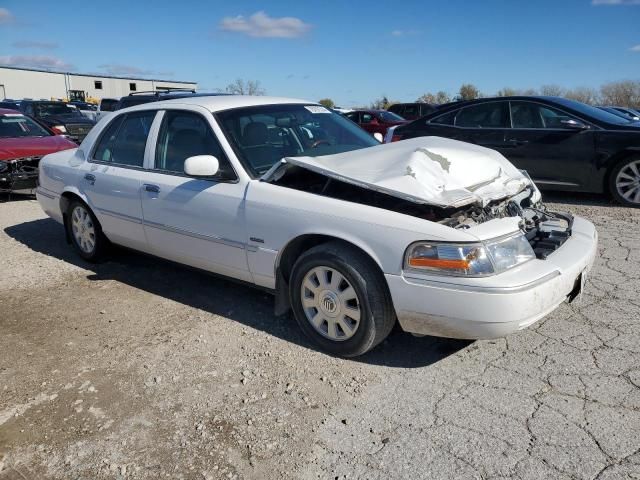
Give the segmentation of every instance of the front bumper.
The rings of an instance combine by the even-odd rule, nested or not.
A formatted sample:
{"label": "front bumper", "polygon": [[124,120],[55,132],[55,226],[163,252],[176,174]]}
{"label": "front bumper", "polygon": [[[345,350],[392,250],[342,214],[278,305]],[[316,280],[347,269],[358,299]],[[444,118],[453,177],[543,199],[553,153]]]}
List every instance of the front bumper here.
{"label": "front bumper", "polygon": [[419,334],[465,339],[479,339],[498,338],[527,327],[549,314],[569,297],[573,298],[583,286],[586,276],[594,261],[597,249],[597,233],[592,223],[579,217],[575,217],[572,236],[557,250],[545,260],[533,260],[511,270],[492,277],[469,279],[427,276],[385,275],[401,327],[408,332]]}

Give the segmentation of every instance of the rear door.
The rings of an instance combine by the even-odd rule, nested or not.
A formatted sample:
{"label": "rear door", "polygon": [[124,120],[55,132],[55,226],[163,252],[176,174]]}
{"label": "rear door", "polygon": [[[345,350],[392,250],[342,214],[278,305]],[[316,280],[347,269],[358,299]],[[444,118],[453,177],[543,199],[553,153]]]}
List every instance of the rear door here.
{"label": "rear door", "polygon": [[79,188],[85,193],[90,205],[97,216],[107,237],[113,242],[135,249],[147,251],[147,244],[142,224],[142,212],[140,200],[140,187],[145,176],[144,163],[150,129],[158,111],[152,110],[117,115],[109,124],[102,133],[95,147],[89,154],[89,160],[83,164],[83,169],[79,181]]}
{"label": "rear door", "polygon": [[510,101],[512,128],[507,131],[505,156],[519,168],[527,171],[535,182],[547,188],[570,189],[587,186],[596,161],[594,128],[580,129],[568,128],[561,122],[567,120],[576,120],[584,124],[582,120],[548,105],[530,101]]}

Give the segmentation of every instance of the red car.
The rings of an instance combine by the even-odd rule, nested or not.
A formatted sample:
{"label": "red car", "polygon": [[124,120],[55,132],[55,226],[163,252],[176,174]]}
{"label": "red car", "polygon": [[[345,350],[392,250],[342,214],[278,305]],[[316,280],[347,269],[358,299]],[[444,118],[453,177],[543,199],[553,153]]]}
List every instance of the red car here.
{"label": "red car", "polygon": [[37,186],[39,161],[44,155],[72,148],[77,148],[77,144],[71,141],[64,136],[55,134],[32,119],[15,110],[5,109],[0,109],[0,192],[11,192],[17,190],[33,189]]}
{"label": "red car", "polygon": [[385,135],[389,127],[408,123],[408,121],[396,114],[383,110],[356,110],[345,114],[345,116],[359,125],[363,129],[372,134],[379,133],[383,136]]}

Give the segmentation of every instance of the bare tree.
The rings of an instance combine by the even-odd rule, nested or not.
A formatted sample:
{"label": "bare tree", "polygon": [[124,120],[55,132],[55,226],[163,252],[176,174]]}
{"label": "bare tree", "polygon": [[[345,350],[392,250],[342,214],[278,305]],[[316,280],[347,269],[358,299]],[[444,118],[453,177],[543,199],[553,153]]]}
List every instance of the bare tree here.
{"label": "bare tree", "polygon": [[540,89],[540,94],[544,96],[554,96],[561,97],[565,95],[565,89],[557,85],[550,84],[552,85],[543,85]]}
{"label": "bare tree", "polygon": [[586,87],[579,87],[567,90],[564,96],[569,99],[575,100],[583,103],[593,105],[599,103],[599,97],[598,92],[594,89]]}
{"label": "bare tree", "polygon": [[507,97],[511,96],[520,95],[519,94],[518,90],[508,87],[504,87],[503,89],[499,90],[496,94],[497,97]]}
{"label": "bare tree", "polygon": [[438,105],[450,102],[451,100],[450,96],[446,92],[442,91],[439,91],[435,94],[427,93],[418,98],[416,101],[420,103],[425,103],[429,104]]}
{"label": "bare tree", "polygon": [[602,86],[600,92],[602,103],[608,105],[632,107],[633,108],[640,107],[640,82],[627,80],[609,83]]}
{"label": "bare tree", "polygon": [[370,104],[370,108],[373,109],[378,109],[378,110],[382,109],[386,110],[387,108],[395,103],[399,103],[396,101],[390,101],[386,95],[383,95],[381,98],[377,99]]}
{"label": "bare tree", "polygon": [[480,98],[481,95],[478,89],[474,85],[470,84],[463,84],[460,88],[457,98],[459,100],[471,100],[475,99]]}
{"label": "bare tree", "polygon": [[335,104],[332,99],[328,98],[324,98],[320,100],[317,102],[327,108],[332,109],[335,107]]}
{"label": "bare tree", "polygon": [[250,80],[246,81],[242,79],[238,78],[233,83],[229,84],[226,88],[226,92],[229,93],[239,95],[265,95],[265,90],[260,86],[260,82],[256,80]]}

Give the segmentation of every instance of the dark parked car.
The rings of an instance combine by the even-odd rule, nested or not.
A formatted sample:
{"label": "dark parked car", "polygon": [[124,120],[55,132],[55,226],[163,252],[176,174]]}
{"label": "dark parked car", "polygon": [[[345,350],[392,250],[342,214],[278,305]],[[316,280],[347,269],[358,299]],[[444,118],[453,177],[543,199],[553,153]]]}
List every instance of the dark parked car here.
{"label": "dark parked car", "polygon": [[38,176],[38,167],[40,160],[44,155],[67,149],[75,148],[77,145],[64,137],[53,133],[32,119],[15,110],[0,108],[0,192],[11,192],[16,190],[31,189],[36,187]]}
{"label": "dark parked car", "polygon": [[0,102],[0,108],[4,109],[19,110],[20,101],[14,100],[6,99],[1,101]]}
{"label": "dark parked car", "polygon": [[407,120],[414,120],[430,114],[436,110],[435,106],[425,103],[398,103],[388,107],[387,111],[394,113]]}
{"label": "dark parked car", "polygon": [[39,100],[22,100],[20,104],[20,110],[38,121],[58,134],[63,134],[79,144],[86,136],[95,124],[94,121],[86,117],[74,106],[66,102]]}
{"label": "dark parked car", "polygon": [[386,136],[392,141],[421,136],[439,136],[473,143],[497,150],[518,167],[527,171],[535,182],[542,188],[567,191],[608,192],[620,203],[640,207],[640,124],[591,106],[563,98],[522,96],[517,97],[489,98],[464,102],[445,107],[426,117],[394,129]]}
{"label": "dark parked car", "polygon": [[383,110],[357,110],[345,114],[345,116],[357,124],[366,131],[372,134],[379,133],[383,136],[385,135],[389,127],[407,123],[408,121],[397,115],[391,112]]}

